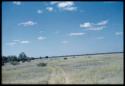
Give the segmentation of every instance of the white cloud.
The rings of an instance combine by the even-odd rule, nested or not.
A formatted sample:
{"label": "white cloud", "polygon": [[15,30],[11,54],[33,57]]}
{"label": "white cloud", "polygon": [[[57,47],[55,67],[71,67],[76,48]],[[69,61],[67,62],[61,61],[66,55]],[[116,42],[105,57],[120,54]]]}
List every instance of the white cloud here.
{"label": "white cloud", "polygon": [[21,26],[19,25],[28,26],[33,26],[37,24],[36,22],[31,21],[28,21],[20,23],[17,25]]}
{"label": "white cloud", "polygon": [[58,3],[58,7],[64,10],[68,11],[72,11],[77,10],[77,7],[74,6],[74,2],[72,1],[64,1],[66,2],[62,2]]}
{"label": "white cloud", "polygon": [[55,1],[49,3],[52,5],[56,4],[58,8],[63,9],[61,10],[72,11],[76,11],[77,9],[78,8],[74,6],[74,2],[72,1],[59,1],[61,2],[57,1],[53,2]]}
{"label": "white cloud", "polygon": [[17,44],[16,42],[9,42],[11,43],[6,43],[6,45],[11,46],[13,46]]}
{"label": "white cloud", "polygon": [[108,22],[108,20],[103,20],[105,21],[102,21],[96,24],[99,25],[106,25]]}
{"label": "white cloud", "polygon": [[43,37],[41,36],[36,39],[41,40],[45,40],[46,38],[47,37]]}
{"label": "white cloud", "polygon": [[21,44],[28,44],[30,42],[28,41],[20,41]]}
{"label": "white cloud", "polygon": [[21,2],[19,1],[13,1],[13,4],[17,5],[21,5]]}
{"label": "white cloud", "polygon": [[60,43],[66,44],[70,42],[65,40]]}
{"label": "white cloud", "polygon": [[53,7],[47,7],[46,9],[50,12],[52,12],[54,10]]}
{"label": "white cloud", "polygon": [[62,8],[67,7],[73,6],[74,4],[74,2],[72,1],[65,1],[63,2],[58,2],[58,7]]}
{"label": "white cloud", "polygon": [[91,23],[87,22],[83,23],[85,24],[80,24],[80,27],[88,28],[92,27]]}
{"label": "white cloud", "polygon": [[60,2],[58,1],[51,1],[50,4],[52,5]]}
{"label": "white cloud", "polygon": [[123,32],[115,32],[115,35],[119,35],[118,36],[123,34]]}
{"label": "white cloud", "polygon": [[63,10],[70,11],[76,11],[77,9],[77,7],[66,7],[62,9],[65,9]]}
{"label": "white cloud", "polygon": [[40,10],[37,10],[38,15],[39,14],[43,13],[43,11],[39,9]]}
{"label": "white cloud", "polygon": [[12,40],[15,42],[19,42],[21,40]]}
{"label": "white cloud", "polygon": [[106,28],[106,26],[95,26],[93,27],[87,29],[89,30],[93,30],[95,31],[100,30],[104,30],[102,29]]}
{"label": "white cloud", "polygon": [[96,23],[94,23],[86,22],[82,24],[80,24],[80,27],[85,29],[92,30],[101,30],[105,28],[106,28],[106,26],[108,22],[108,20],[106,20]]}
{"label": "white cloud", "polygon": [[7,45],[12,46],[13,46],[20,43],[23,44],[27,44],[31,42],[24,40],[26,41],[15,40],[11,41],[13,42],[7,43]]}
{"label": "white cloud", "polygon": [[95,39],[104,39],[104,37],[98,37]]}
{"label": "white cloud", "polygon": [[86,33],[82,33],[78,32],[80,33],[70,33],[69,36],[80,36],[85,34]]}

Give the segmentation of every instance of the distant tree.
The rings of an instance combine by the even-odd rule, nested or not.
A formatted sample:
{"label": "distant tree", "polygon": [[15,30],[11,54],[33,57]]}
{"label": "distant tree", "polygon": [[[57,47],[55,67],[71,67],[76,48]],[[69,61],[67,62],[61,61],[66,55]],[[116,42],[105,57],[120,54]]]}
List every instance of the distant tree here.
{"label": "distant tree", "polygon": [[17,56],[11,56],[12,60],[17,61]]}
{"label": "distant tree", "polygon": [[45,56],[45,58],[50,58],[47,56]]}
{"label": "distant tree", "polygon": [[42,59],[41,55],[39,58],[40,59]]}
{"label": "distant tree", "polygon": [[24,52],[23,52],[19,54],[18,59],[23,62],[30,60],[29,59]]}
{"label": "distant tree", "polygon": [[3,64],[10,62],[8,63],[18,62],[18,60],[17,56],[13,55],[11,56],[2,56],[2,65],[5,65]]}
{"label": "distant tree", "polygon": [[34,57],[30,57],[31,61],[32,60],[36,59]]}
{"label": "distant tree", "polygon": [[2,62],[7,62],[7,57],[6,56],[2,56]]}
{"label": "distant tree", "polygon": [[13,56],[9,56],[7,57],[8,61],[8,62],[17,61],[17,59],[18,61],[17,56],[11,55]]}
{"label": "distant tree", "polygon": [[2,65],[3,65],[8,62],[8,58],[6,56],[2,56]]}

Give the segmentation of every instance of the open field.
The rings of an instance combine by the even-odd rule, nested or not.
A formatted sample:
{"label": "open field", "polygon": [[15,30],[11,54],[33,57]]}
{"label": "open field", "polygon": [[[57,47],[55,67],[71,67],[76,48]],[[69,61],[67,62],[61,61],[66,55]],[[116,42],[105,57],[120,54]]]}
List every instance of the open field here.
{"label": "open field", "polygon": [[[33,60],[30,62],[21,63],[20,65],[10,65],[9,63],[2,67],[2,83],[5,84],[123,84],[123,53],[120,53],[116,54],[107,54],[84,56],[66,57],[65,58],[69,58],[64,60],[65,59],[63,57],[57,58],[39,59]],[[42,63],[43,62],[47,63],[47,66],[43,67],[41,67],[37,66],[38,63]]]}

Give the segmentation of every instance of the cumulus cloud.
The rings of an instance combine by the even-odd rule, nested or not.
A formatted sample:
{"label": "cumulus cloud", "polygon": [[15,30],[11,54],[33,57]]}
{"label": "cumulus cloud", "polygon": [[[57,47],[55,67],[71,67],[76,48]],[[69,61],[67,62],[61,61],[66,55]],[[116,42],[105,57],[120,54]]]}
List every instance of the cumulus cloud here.
{"label": "cumulus cloud", "polygon": [[84,33],[76,32],[78,33],[70,33],[69,36],[80,36],[86,34]]}
{"label": "cumulus cloud", "polygon": [[55,1],[49,3],[53,5],[56,4],[58,8],[68,11],[73,11],[77,10],[77,6],[76,8],[73,1],[59,1],[61,2],[57,1],[53,2]]}
{"label": "cumulus cloud", "polygon": [[103,20],[103,21],[96,23],[84,22],[86,23],[80,24],[80,27],[85,29],[92,30],[101,30],[105,28],[106,28],[106,26],[108,22],[108,20]]}
{"label": "cumulus cloud", "polygon": [[74,4],[74,2],[72,1],[65,1],[63,2],[58,2],[58,7],[62,8],[67,7],[73,6]]}
{"label": "cumulus cloud", "polygon": [[25,21],[27,22],[23,22],[18,24],[19,26],[22,25],[26,27],[27,26],[33,26],[37,24],[36,22],[30,21]]}
{"label": "cumulus cloud", "polygon": [[90,22],[86,22],[82,24],[80,24],[80,27],[88,28],[92,27],[92,24]]}
{"label": "cumulus cloud", "polygon": [[77,9],[77,7],[66,7],[62,9],[65,9],[63,10],[70,11],[76,11]]}
{"label": "cumulus cloud", "polygon": [[106,25],[108,22],[108,20],[103,20],[105,21],[102,21],[96,24],[99,25]]}
{"label": "cumulus cloud", "polygon": [[26,40],[22,41],[18,40],[11,40],[13,41],[9,43],[5,43],[9,46],[14,46],[18,44],[26,44],[30,43],[30,42]]}
{"label": "cumulus cloud", "polygon": [[21,2],[19,1],[13,1],[13,4],[17,5],[21,5]]}
{"label": "cumulus cloud", "polygon": [[24,40],[26,41],[20,41],[21,44],[28,44],[30,42],[28,41]]}
{"label": "cumulus cloud", "polygon": [[52,5],[60,2],[58,1],[51,1],[50,4]]}
{"label": "cumulus cloud", "polygon": [[123,32],[114,32],[116,33],[114,34],[119,36],[123,34]]}
{"label": "cumulus cloud", "polygon": [[37,10],[38,15],[39,14],[43,13],[43,11],[39,9],[40,10]]}
{"label": "cumulus cloud", "polygon": [[65,40],[60,43],[66,44],[70,42]]}
{"label": "cumulus cloud", "polygon": [[46,7],[46,9],[50,12],[52,12],[54,10],[53,7]]}
{"label": "cumulus cloud", "polygon": [[36,39],[41,40],[45,40],[46,38],[47,37],[40,36]]}

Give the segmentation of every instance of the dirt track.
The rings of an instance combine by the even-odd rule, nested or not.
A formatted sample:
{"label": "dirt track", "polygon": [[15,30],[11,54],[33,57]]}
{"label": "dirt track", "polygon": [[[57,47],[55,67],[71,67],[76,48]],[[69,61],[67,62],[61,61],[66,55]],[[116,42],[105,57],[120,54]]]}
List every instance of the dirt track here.
{"label": "dirt track", "polygon": [[50,68],[52,71],[49,77],[48,84],[69,84],[70,82],[68,75],[66,74],[64,70],[60,67],[55,66],[51,66],[51,68]]}

